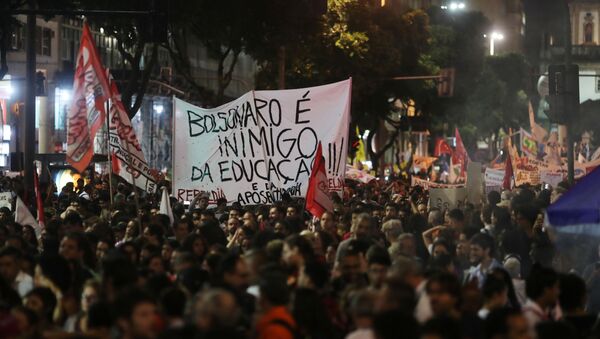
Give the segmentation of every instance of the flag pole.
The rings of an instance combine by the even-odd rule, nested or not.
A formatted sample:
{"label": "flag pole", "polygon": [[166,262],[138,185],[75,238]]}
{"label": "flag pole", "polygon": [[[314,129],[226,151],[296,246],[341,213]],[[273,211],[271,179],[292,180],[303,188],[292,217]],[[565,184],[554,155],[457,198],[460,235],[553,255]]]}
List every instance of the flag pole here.
{"label": "flag pole", "polygon": [[110,107],[108,99],[106,102],[106,132],[107,150],[108,164],[109,196],[109,225],[112,217],[113,197],[113,193],[112,166],[113,166],[112,161],[112,155],[110,151]]}

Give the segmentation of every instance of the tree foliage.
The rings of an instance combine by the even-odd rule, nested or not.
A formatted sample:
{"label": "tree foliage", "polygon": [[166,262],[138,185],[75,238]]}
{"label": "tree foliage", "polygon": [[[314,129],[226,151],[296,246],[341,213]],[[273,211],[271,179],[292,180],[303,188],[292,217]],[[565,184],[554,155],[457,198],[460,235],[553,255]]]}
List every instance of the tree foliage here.
{"label": "tree foliage", "polygon": [[432,23],[432,48],[429,53],[433,62],[441,67],[455,67],[454,97],[433,99],[433,107],[434,111],[432,129],[434,134],[450,133],[458,126],[467,148],[471,150],[475,149],[477,141],[483,140],[493,143],[502,127],[506,132],[509,128],[517,129],[521,126],[528,127],[527,98],[529,66],[524,57],[517,54],[507,54],[496,56],[486,56],[488,42],[484,36],[488,31],[489,21],[480,12],[467,12],[459,14],[451,14],[433,8],[430,12]]}
{"label": "tree foliage", "polygon": [[[302,41],[287,41],[286,80],[288,87],[312,86],[346,79],[352,76],[353,86],[352,121],[365,129],[376,129],[380,120],[388,116],[395,98],[415,98],[423,95],[423,89],[430,88],[433,84],[422,81],[410,82],[391,81],[392,77],[403,75],[427,74],[431,71],[425,62],[424,53],[427,49],[429,36],[427,15],[421,11],[402,12],[395,8],[381,7],[378,2],[351,0],[333,0],[328,3],[328,9],[317,35],[306,36]],[[275,88],[277,76],[277,59],[270,57],[261,60],[261,69],[257,77],[260,87]]]}
{"label": "tree foliage", "polygon": [[[123,60],[122,80],[120,88],[123,103],[130,117],[135,116],[142,104],[144,95],[148,87],[149,80],[157,64],[158,50],[158,44],[153,42],[149,33],[149,16],[99,15],[89,16],[89,21],[103,28],[106,35],[116,39],[116,46]],[[132,10],[149,10],[149,7],[136,0],[121,0],[117,2],[109,0],[78,0],[77,4],[79,9],[88,10],[100,9],[105,10],[123,11]]]}

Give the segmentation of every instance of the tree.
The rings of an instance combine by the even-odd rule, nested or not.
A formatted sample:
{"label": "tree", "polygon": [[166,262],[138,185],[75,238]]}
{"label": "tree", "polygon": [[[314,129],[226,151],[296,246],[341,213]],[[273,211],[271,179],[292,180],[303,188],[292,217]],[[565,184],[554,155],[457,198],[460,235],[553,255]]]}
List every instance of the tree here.
{"label": "tree", "polygon": [[[388,119],[395,100],[412,98],[419,103],[424,91],[433,87],[433,83],[424,81],[406,82],[391,81],[392,77],[403,75],[416,75],[431,74],[431,69],[425,57],[429,36],[427,15],[421,11],[402,11],[395,7],[381,7],[379,2],[353,0],[347,1],[335,0],[328,2],[328,10],[320,26],[318,34],[306,35],[287,44],[286,82],[291,87],[313,86],[345,79],[349,77],[353,78],[352,99],[352,129],[358,124],[362,130],[368,129],[374,131],[379,130],[381,120]],[[275,88],[277,83],[278,67],[278,59],[276,55],[271,54],[259,59],[261,67],[257,79],[259,86],[267,88]],[[378,166],[377,160],[384,152],[375,152],[368,147],[374,167]],[[390,145],[398,134],[393,132],[385,145]]]}
{"label": "tree", "polygon": [[[149,16],[143,15],[132,16],[114,15],[95,15],[88,18],[90,22],[104,29],[104,34],[116,39],[116,47],[124,61],[124,68],[121,72],[120,80],[126,80],[121,83],[120,89],[122,101],[131,119],[138,112],[142,104],[152,72],[156,70],[158,51],[158,44],[153,42],[149,29]],[[109,0],[82,0],[77,2],[80,9],[122,10],[149,10],[150,8],[136,0],[122,0],[117,2]]]}

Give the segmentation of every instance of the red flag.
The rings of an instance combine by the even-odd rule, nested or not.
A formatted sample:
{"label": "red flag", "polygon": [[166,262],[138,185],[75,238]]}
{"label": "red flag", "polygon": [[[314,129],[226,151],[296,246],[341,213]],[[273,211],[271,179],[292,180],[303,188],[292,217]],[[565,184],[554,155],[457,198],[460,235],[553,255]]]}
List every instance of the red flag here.
{"label": "red flag", "polygon": [[437,138],[434,152],[434,156],[437,157],[441,156],[443,154],[447,154],[451,155],[453,154],[453,150],[452,149],[446,141],[442,138]]}
{"label": "red flag", "polygon": [[36,197],[36,203],[38,222],[40,228],[44,228],[45,223],[45,219],[42,196],[39,185],[39,180],[37,172],[37,170],[34,170],[34,186]]}
{"label": "red flag", "polygon": [[511,183],[513,175],[513,170],[511,158],[510,153],[507,156],[505,163],[505,172],[503,180],[503,189],[508,190],[512,189],[511,188]]}
{"label": "red flag", "polygon": [[455,128],[456,147],[452,157],[452,161],[456,164],[461,163],[461,176],[465,176],[464,175],[466,168],[467,162],[469,161],[469,157],[466,149],[464,146],[462,139],[458,130],[458,128]]}
{"label": "red flag", "polygon": [[118,158],[114,152],[112,152],[111,155],[111,160],[112,170],[113,174],[119,175],[120,171],[121,168],[120,163]]}
{"label": "red flag", "polygon": [[96,133],[105,122],[106,112],[105,104],[110,95],[110,90],[107,79],[87,23],[84,24],[75,72],[73,90],[73,98],[68,113],[67,126],[67,160],[75,169],[81,173],[88,167],[93,155],[93,146]]}
{"label": "red flag", "polygon": [[333,202],[329,196],[328,181],[325,168],[325,162],[322,153],[322,147],[320,142],[319,142],[308,184],[308,189],[306,195],[306,209],[314,216],[320,218],[324,212],[333,210]]}

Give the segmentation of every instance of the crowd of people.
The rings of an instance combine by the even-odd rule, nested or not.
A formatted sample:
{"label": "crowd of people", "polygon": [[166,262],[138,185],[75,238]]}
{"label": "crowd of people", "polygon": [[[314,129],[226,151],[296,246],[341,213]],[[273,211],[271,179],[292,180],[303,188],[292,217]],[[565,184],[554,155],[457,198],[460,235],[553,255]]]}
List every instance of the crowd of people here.
{"label": "crowd of people", "polygon": [[[589,338],[598,337],[597,314],[600,310],[600,265],[594,264],[562,274],[552,268],[557,256],[552,235],[543,227],[543,211],[558,192],[527,187],[503,192],[491,191],[479,207],[466,203],[462,208],[445,210],[429,205],[427,191],[398,181],[374,180],[369,185],[348,183],[344,201],[335,197],[334,208],[317,219],[306,212],[301,201],[287,197],[273,205],[245,206],[220,200],[210,207],[207,194],[199,194],[189,206],[173,201],[173,218],[159,213],[160,193],[135,195],[126,183],[115,184],[112,201],[107,177],[97,177],[68,184],[57,193],[50,184],[44,195],[45,227],[17,224],[10,208],[0,208],[0,338],[256,338],[265,339],[324,338],[372,339],[545,338]],[[1,178],[2,188],[22,194],[20,178]]]}

